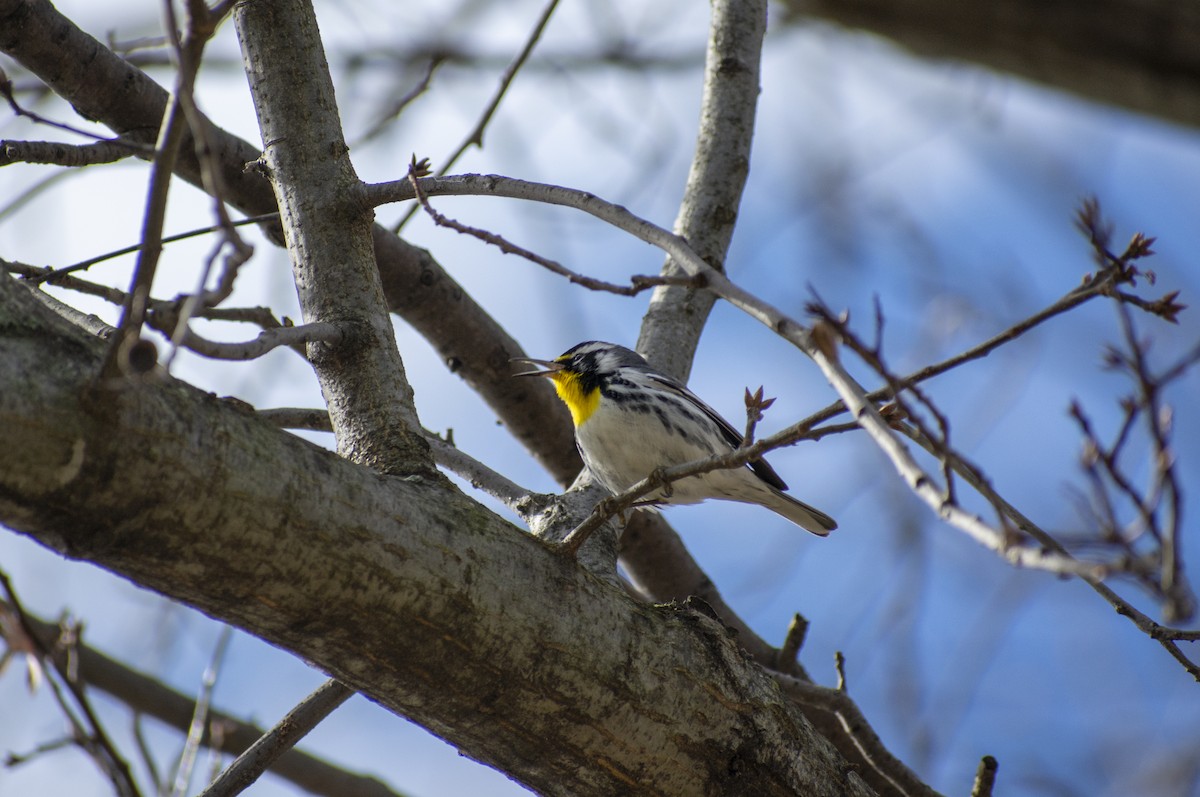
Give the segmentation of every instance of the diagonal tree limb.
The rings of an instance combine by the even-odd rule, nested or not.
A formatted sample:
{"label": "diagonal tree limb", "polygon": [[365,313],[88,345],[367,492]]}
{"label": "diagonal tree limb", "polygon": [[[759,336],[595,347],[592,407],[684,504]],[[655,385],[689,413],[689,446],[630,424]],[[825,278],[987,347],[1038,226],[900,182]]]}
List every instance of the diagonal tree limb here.
{"label": "diagonal tree limb", "polygon": [[282,755],[293,748],[305,735],[354,694],[353,690],[331,678],[293,708],[271,729],[245,751],[201,793],[200,797],[233,797],[258,780],[265,771]]}
{"label": "diagonal tree limb", "polygon": [[0,410],[12,455],[0,460],[0,522],[66,555],[93,563],[240,627],[313,663],[337,679],[543,794],[582,797],[653,793],[870,794],[869,788],[717,622],[692,608],[641,604],[439,481],[390,477],[356,465],[171,379],[123,392],[107,416],[97,419],[80,393],[99,358],[95,342],[44,307],[9,278],[0,278],[0,373],[26,373],[22,391],[0,391]]}
{"label": "diagonal tree limb", "polygon": [[332,82],[311,3],[303,0],[240,4],[233,15],[265,148],[258,162],[272,181],[280,212],[305,323],[330,323],[340,327],[342,339],[332,343],[310,342],[307,350],[329,409],[339,454],[384,473],[397,473],[402,464],[429,479],[438,476],[420,430],[410,386],[396,344],[372,250],[373,209],[354,200],[354,189],[359,185],[341,129]]}
{"label": "diagonal tree limb", "polygon": [[[743,190],[748,176],[758,97],[762,43],[766,28],[767,6],[766,0],[720,0],[712,4],[709,38],[706,51],[704,85],[696,147],[674,229],[710,267],[722,272],[738,216]],[[686,384],[696,346],[716,297],[711,293],[694,287],[662,286],[653,291],[636,347],[656,367]],[[679,276],[685,271],[669,254],[661,270],[664,276]]]}

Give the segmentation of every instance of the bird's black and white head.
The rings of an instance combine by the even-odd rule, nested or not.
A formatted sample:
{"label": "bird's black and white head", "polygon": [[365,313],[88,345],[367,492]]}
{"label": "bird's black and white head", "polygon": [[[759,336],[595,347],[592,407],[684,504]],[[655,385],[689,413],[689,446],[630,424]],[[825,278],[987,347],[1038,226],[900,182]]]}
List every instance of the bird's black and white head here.
{"label": "bird's black and white head", "polygon": [[573,347],[554,360],[562,364],[564,369],[573,371],[581,376],[593,375],[596,379],[603,381],[613,376],[622,368],[633,368],[639,370],[649,370],[650,366],[643,357],[632,350],[620,345],[598,341],[587,341]]}
{"label": "bird's black and white head", "polygon": [[515,357],[514,361],[540,366],[545,370],[524,371],[515,376],[546,376],[553,380],[558,395],[567,405],[577,426],[585,421],[592,414],[599,402],[601,388],[605,387],[625,369],[651,371],[649,364],[636,352],[620,345],[598,341],[587,341],[576,345],[551,361]]}

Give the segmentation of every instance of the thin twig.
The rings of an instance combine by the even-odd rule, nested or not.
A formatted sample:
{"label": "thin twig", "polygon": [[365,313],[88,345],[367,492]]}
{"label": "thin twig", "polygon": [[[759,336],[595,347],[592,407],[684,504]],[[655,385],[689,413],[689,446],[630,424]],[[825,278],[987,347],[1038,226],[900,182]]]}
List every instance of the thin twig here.
{"label": "thin twig", "polygon": [[[189,330],[184,335],[182,345],[198,354],[215,359],[240,360],[254,359],[275,348],[286,346],[305,357],[305,343],[313,341],[333,342],[340,339],[341,331],[333,325],[325,323],[297,326],[281,322],[266,308],[226,308],[215,307],[198,309],[196,316],[210,320],[255,323],[264,330],[255,340],[240,342],[221,342],[209,340]],[[118,331],[95,316],[82,314],[35,288],[31,288],[39,299],[72,322],[103,339],[109,339]],[[59,276],[56,281],[57,286],[100,298],[117,305],[124,304],[128,295],[119,289],[67,276]],[[150,299],[146,322],[148,326],[167,335],[178,329],[178,302]],[[10,272],[35,279],[46,274],[48,270],[24,264],[0,260],[0,265]]]}
{"label": "thin twig", "polygon": [[414,157],[409,170],[410,178],[419,206],[423,208],[436,224],[476,238],[497,247],[505,254],[515,254],[542,266],[553,273],[566,277],[570,282],[592,290],[608,292],[624,296],[634,296],[646,290],[661,285],[682,285],[698,288],[702,281],[686,276],[658,276],[636,275],[630,278],[631,285],[620,285],[579,274],[556,262],[510,242],[500,235],[478,228],[468,226],[435,210],[422,190],[418,178],[425,172],[425,162],[417,162]]}
{"label": "thin twig", "polygon": [[788,626],[784,641],[777,653],[776,668],[784,672],[789,664],[795,661],[804,642],[809,626],[808,621],[798,613],[795,613]]}
{"label": "thin twig", "polygon": [[352,689],[331,678],[294,708],[275,726],[243,753],[212,783],[201,793],[200,797],[233,797],[255,782],[278,757],[296,745],[304,736],[355,693]]}
{"label": "thin twig", "polygon": [[[482,148],[484,132],[519,71],[528,59],[543,33],[560,0],[549,0],[519,53],[503,72],[497,90],[477,121],[475,126],[458,147],[444,162],[438,172],[439,176],[448,174],[463,154],[473,145]],[[392,229],[398,235],[418,209],[413,205]]]}
{"label": "thin twig", "polygon": [[10,165],[15,163],[48,164],[74,168],[94,165],[111,163],[147,152],[152,152],[152,148],[143,144],[114,139],[78,145],[49,141],[18,141],[10,140],[0,141],[0,166]]}
{"label": "thin twig", "polygon": [[[167,31],[173,45],[171,51],[178,61],[176,81],[167,103],[155,147],[142,227],[141,242],[128,299],[118,325],[120,332],[110,343],[98,377],[99,381],[109,380],[135,370],[128,358],[138,345],[148,309],[151,289],[162,249],[162,230],[165,218],[167,196],[176,161],[190,118],[197,144],[204,148],[205,126],[195,109],[192,97],[204,47],[229,5],[223,2],[213,11],[201,0],[189,0],[185,5],[188,15],[188,24],[183,39],[178,39],[173,0],[165,0],[164,7],[167,20]],[[227,235],[235,239],[222,208],[217,212]],[[215,191],[221,205],[216,184],[211,181],[205,183],[206,190]],[[201,172],[210,171],[201,157]]]}
{"label": "thin twig", "polygon": [[[398,118],[409,105],[428,90],[434,75],[440,65],[446,60],[444,54],[436,52],[429,57],[427,66],[423,75],[412,88],[394,102],[387,110],[380,114],[377,120],[351,147],[356,147],[366,143],[375,138],[386,129],[391,122]],[[398,227],[395,232],[400,232]]]}
{"label": "thin twig", "polygon": [[187,329],[181,336],[182,346],[202,356],[214,359],[237,361],[256,359],[274,349],[285,346],[291,348],[302,347],[306,344],[314,342],[337,343],[343,339],[343,331],[336,325],[325,321],[295,326],[284,326],[263,330],[253,341],[225,342],[208,340]]}
{"label": "thin twig", "polygon": [[142,720],[144,716],[141,712],[134,710],[131,719],[131,728],[134,741],[150,779],[153,794],[159,795],[164,793],[162,780],[155,758],[145,737]]}
{"label": "thin twig", "polygon": [[[214,33],[224,16],[232,10],[232,2],[222,2],[210,9],[204,0],[189,0],[184,4],[187,14],[186,34],[180,39],[175,21],[173,0],[166,0],[170,49],[180,75],[177,91],[183,113],[192,134],[202,186],[211,199],[222,237],[205,260],[196,289],[182,304],[174,330],[169,333],[170,348],[163,364],[168,370],[189,331],[188,326],[191,317],[202,307],[215,307],[230,296],[239,270],[252,256],[254,249],[242,239],[225,206],[222,174],[215,152],[209,123],[196,106],[193,88],[204,46]],[[207,290],[208,278],[218,256],[227,249],[215,290]]]}
{"label": "thin twig", "polygon": [[192,721],[188,731],[183,751],[180,756],[172,790],[172,797],[184,797],[189,791],[195,760],[201,744],[208,718],[212,694],[222,662],[232,636],[232,626],[225,625],[219,636],[209,663],[202,676],[201,689],[196,701]]}
{"label": "thin twig", "polygon": [[29,119],[33,122],[55,128],[94,140],[100,143],[122,147],[132,154],[153,155],[154,149],[143,144],[119,137],[111,138],[64,123],[55,121],[29,110],[25,109],[17,102],[13,93],[13,86],[7,75],[0,71],[0,94],[7,102],[15,115]]}
{"label": "thin twig", "polygon": [[1163,610],[1170,622],[1187,622],[1195,615],[1196,601],[1184,576],[1179,523],[1182,512],[1182,491],[1179,486],[1174,453],[1171,448],[1165,409],[1160,399],[1160,381],[1151,374],[1143,346],[1137,339],[1133,320],[1125,303],[1117,302],[1117,310],[1123,334],[1132,357],[1132,368],[1138,387],[1154,455],[1153,461],[1161,491],[1161,505],[1166,508],[1164,522],[1157,527],[1162,557],[1160,583],[1167,600]]}
{"label": "thin twig", "polygon": [[181,86],[177,84],[176,90],[168,101],[151,168],[150,185],[147,192],[139,249],[133,278],[118,326],[119,332],[110,343],[99,376],[101,380],[112,379],[128,372],[131,368],[125,360],[127,353],[139,341],[146,314],[152,285],[162,247],[162,229],[165,218],[168,191],[184,129],[183,116],[178,95]]}
{"label": "thin twig", "polygon": [[[99,263],[125,255],[137,252],[142,247],[140,243],[100,255],[63,268],[48,270],[38,276],[26,278],[35,284],[44,283],[57,284],[63,276],[87,269]],[[163,244],[171,243],[214,232],[219,232],[225,229],[224,224],[218,224],[161,238]],[[242,226],[277,219],[279,215],[278,211],[242,219],[231,222],[233,226]]]}

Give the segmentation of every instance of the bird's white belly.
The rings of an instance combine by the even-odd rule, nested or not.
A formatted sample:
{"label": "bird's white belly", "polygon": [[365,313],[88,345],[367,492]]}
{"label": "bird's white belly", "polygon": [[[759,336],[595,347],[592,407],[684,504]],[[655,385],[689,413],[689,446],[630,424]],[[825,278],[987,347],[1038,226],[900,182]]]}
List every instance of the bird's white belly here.
{"label": "bird's white belly", "polygon": [[[651,412],[638,413],[605,405],[602,400],[600,407],[575,431],[583,459],[594,476],[613,493],[622,492],[648,475],[656,468],[672,466],[705,458],[728,448],[702,445],[697,434],[684,436],[677,431],[671,431]],[[689,478],[671,484],[671,497],[663,499],[660,494],[651,494],[648,498],[679,504],[696,503],[714,495],[711,485],[706,489],[701,479]],[[712,434],[706,436],[711,442]]]}

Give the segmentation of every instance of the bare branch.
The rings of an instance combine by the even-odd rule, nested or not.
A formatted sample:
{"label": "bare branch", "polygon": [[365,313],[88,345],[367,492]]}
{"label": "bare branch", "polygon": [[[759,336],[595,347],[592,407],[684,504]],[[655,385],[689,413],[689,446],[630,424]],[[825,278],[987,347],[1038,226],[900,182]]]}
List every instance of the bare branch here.
{"label": "bare branch", "polygon": [[213,782],[201,793],[200,797],[232,797],[240,793],[259,778],[281,755],[291,749],[311,730],[356,692],[335,680],[330,679],[289,712],[280,722],[243,753]]}
{"label": "bare branch", "polygon": [[192,719],[187,732],[184,748],[180,756],[171,793],[172,797],[184,797],[189,791],[196,758],[208,719],[212,693],[232,635],[232,627],[226,625],[221,631],[207,667],[202,675],[200,692],[196,700]]}
{"label": "bare branch", "polygon": [[[168,369],[188,332],[188,322],[200,307],[216,307],[231,295],[239,269],[252,257],[254,249],[242,239],[225,206],[225,190],[220,163],[215,151],[214,137],[210,123],[197,109],[190,83],[177,92],[182,110],[192,134],[202,187],[212,199],[212,205],[222,237],[207,257],[199,275],[197,288],[182,304],[175,329],[170,333],[171,347],[163,366]],[[190,69],[196,72],[204,45],[232,8],[232,4],[223,1],[210,10],[203,0],[186,0],[187,23],[185,35],[181,40],[177,33],[173,0],[167,0],[165,5],[172,55],[181,74]],[[215,290],[207,291],[208,277],[219,255],[227,249]]]}
{"label": "bare branch", "polygon": [[140,143],[114,139],[79,145],[73,145],[60,142],[44,141],[0,141],[0,167],[17,163],[49,164],[67,167],[78,167],[110,163],[140,154],[149,149]]}
{"label": "bare branch", "polygon": [[429,88],[433,77],[438,68],[445,60],[441,53],[434,53],[429,57],[427,66],[422,76],[410,90],[393,102],[391,106],[379,116],[377,120],[354,144],[356,146],[369,142],[387,129],[388,125],[400,116],[406,108]]}
{"label": "bare branch", "polygon": [[181,342],[184,347],[200,355],[214,359],[241,361],[255,359],[278,347],[302,347],[306,344],[319,342],[334,344],[343,340],[344,334],[340,327],[328,322],[316,322],[297,326],[282,326],[262,331],[254,340],[242,342],[222,342],[205,339],[187,328],[181,336]]}
{"label": "bare branch", "polygon": [[[206,357],[236,361],[254,359],[277,347],[286,346],[305,357],[305,344],[312,342],[336,343],[342,339],[343,332],[333,324],[319,323],[296,326],[278,321],[267,308],[204,308],[196,314],[205,319],[256,323],[264,330],[256,339],[243,342],[222,342],[209,340],[187,329],[183,334],[181,344],[186,348]],[[94,316],[85,315],[31,286],[32,292],[44,303],[82,328],[108,341],[117,330]],[[179,329],[179,303],[150,299],[146,324],[168,335]],[[127,300],[127,294],[118,289],[67,276],[56,277],[56,285],[101,298],[118,305]],[[36,279],[47,274],[49,270],[7,261],[0,261],[8,271]]]}
{"label": "bare branch", "polygon": [[30,289],[34,296],[45,305],[76,326],[101,339],[106,340],[117,331],[115,327],[110,326],[101,319],[93,314],[85,314],[39,289],[31,287]]}
{"label": "bare branch", "polygon": [[531,495],[531,491],[516,484],[503,475],[471,457],[448,441],[425,429],[425,436],[431,447],[435,462],[468,481],[474,488],[482,490],[500,501],[518,513],[525,514],[525,503]]}
{"label": "bare branch", "polygon": [[152,154],[153,150],[140,143],[129,141],[123,138],[107,139],[92,132],[75,127],[65,123],[55,121],[34,112],[25,109],[17,102],[13,93],[13,85],[5,73],[0,69],[0,95],[4,98],[15,115],[29,119],[35,123],[45,125],[88,138],[96,140],[102,144],[112,145],[125,148],[129,154]]}
{"label": "bare branch", "polygon": [[[169,186],[186,129],[186,115],[204,47],[216,26],[208,26],[208,13],[205,7],[200,18],[190,12],[188,29],[182,42],[176,42],[175,50],[179,62],[175,84],[162,119],[152,161],[139,249],[132,282],[118,327],[121,332],[110,342],[98,379],[101,383],[132,371],[128,353],[135,350],[149,306],[150,293],[162,248],[162,234]],[[165,5],[168,22],[168,35],[175,36],[174,5],[169,0]]]}
{"label": "bare branch", "polygon": [[[140,248],[140,244],[136,244],[100,255],[63,268],[49,270],[37,277],[26,277],[35,284],[43,283],[58,284],[62,276],[88,269],[92,266],[110,259],[137,252]],[[214,232],[222,231],[226,228],[222,223],[161,238],[163,244],[171,243]],[[230,222],[235,226],[243,226],[278,219],[278,212],[272,212]]]}
{"label": "bare branch", "polygon": [[619,285],[579,274],[556,262],[510,242],[498,234],[463,224],[436,211],[422,191],[418,178],[427,174],[427,161],[417,162],[414,156],[409,169],[409,178],[420,205],[437,224],[474,237],[497,247],[506,254],[516,254],[541,266],[554,273],[565,277],[572,283],[594,290],[608,292],[624,296],[633,296],[655,286],[671,284],[698,287],[702,286],[702,281],[695,278],[683,276],[652,276],[636,275],[631,278],[631,286]]}

